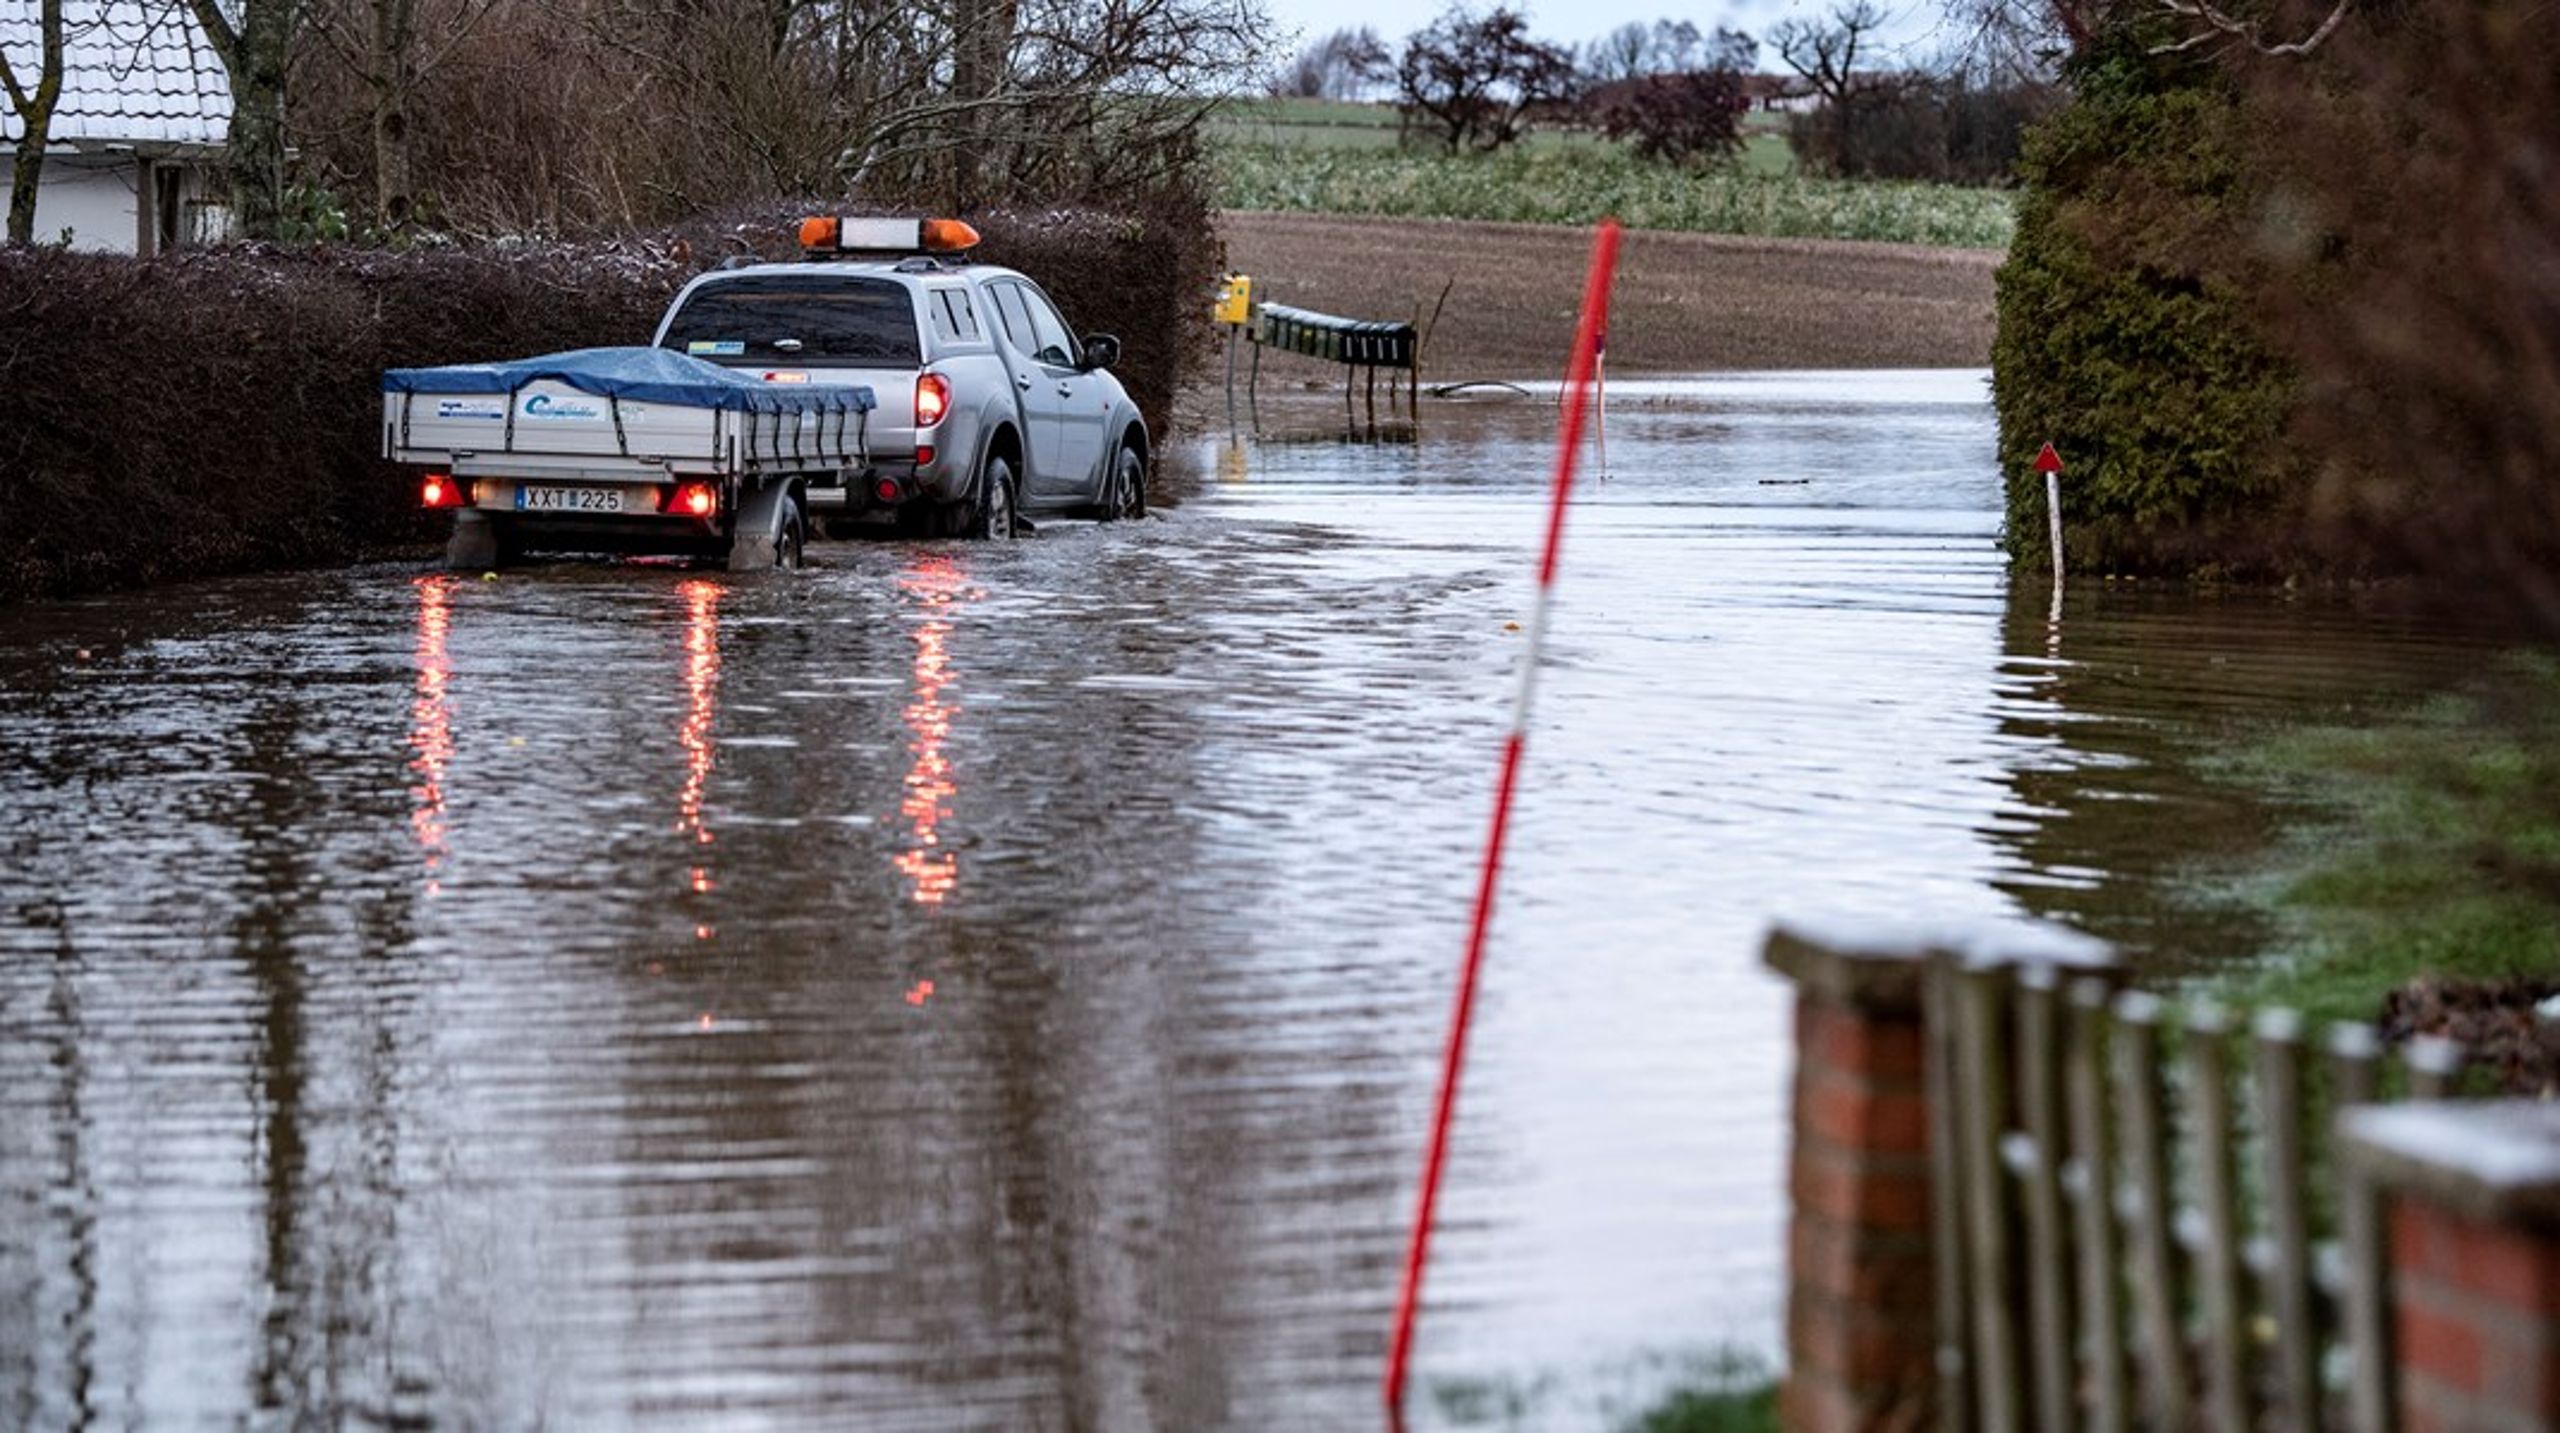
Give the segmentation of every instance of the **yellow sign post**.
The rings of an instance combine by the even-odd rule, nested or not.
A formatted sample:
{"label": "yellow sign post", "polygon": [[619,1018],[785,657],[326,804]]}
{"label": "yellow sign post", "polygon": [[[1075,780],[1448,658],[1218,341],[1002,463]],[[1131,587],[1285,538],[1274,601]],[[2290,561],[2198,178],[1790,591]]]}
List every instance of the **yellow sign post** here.
{"label": "yellow sign post", "polygon": [[[1232,432],[1235,423],[1234,402],[1235,351],[1239,334],[1250,336],[1249,327],[1253,321],[1252,278],[1240,273],[1228,273],[1223,280],[1213,307],[1213,320],[1227,329],[1226,390],[1229,424]],[[1258,375],[1259,347],[1255,351],[1256,370]]]}
{"label": "yellow sign post", "polygon": [[1251,322],[1253,281],[1250,276],[1231,272],[1225,277],[1213,311],[1214,321],[1221,324],[1241,327]]}

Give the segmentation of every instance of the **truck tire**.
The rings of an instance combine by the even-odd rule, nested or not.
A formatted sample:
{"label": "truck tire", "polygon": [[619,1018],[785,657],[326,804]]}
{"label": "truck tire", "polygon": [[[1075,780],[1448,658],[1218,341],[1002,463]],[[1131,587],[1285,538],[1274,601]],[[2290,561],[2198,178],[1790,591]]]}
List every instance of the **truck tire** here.
{"label": "truck tire", "polygon": [[1099,521],[1110,522],[1143,518],[1146,513],[1147,466],[1145,456],[1135,445],[1124,444],[1113,457],[1109,476],[1104,487],[1102,503],[1096,515]]}
{"label": "truck tire", "polygon": [[1019,528],[1018,485],[1012,461],[1002,453],[991,453],[983,463],[976,492],[970,502],[964,535],[975,540],[1006,541],[1017,537]]}

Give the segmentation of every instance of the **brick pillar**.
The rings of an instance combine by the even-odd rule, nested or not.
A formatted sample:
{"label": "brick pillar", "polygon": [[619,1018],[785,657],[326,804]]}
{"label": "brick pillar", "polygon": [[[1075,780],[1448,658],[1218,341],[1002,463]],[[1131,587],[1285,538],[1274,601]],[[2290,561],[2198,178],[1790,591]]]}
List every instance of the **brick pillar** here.
{"label": "brick pillar", "polygon": [[1770,936],[1764,957],[1797,986],[1787,1337],[1789,1366],[1781,1401],[1782,1426],[1803,1433],[1914,1427],[1935,1423],[1936,1350],[1923,1003],[1924,947],[1907,942],[1806,934],[1802,927],[1781,927]]}
{"label": "brick pillar", "polygon": [[2393,1373],[2400,1427],[2408,1433],[2503,1433],[2560,1428],[2560,1109],[2543,1102],[2409,1103],[2349,1110],[2341,1120],[2351,1170],[2381,1193],[2387,1203]]}

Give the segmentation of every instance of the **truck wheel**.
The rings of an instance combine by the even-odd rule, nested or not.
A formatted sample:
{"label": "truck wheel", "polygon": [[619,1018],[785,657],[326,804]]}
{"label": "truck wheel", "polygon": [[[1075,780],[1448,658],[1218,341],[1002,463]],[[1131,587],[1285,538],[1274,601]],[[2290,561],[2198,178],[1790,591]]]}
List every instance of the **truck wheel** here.
{"label": "truck wheel", "polygon": [[1115,457],[1098,516],[1101,521],[1108,522],[1140,518],[1146,514],[1146,460],[1135,446],[1122,446]]}
{"label": "truck wheel", "polygon": [[1018,487],[1011,460],[1001,454],[990,454],[982,468],[977,492],[971,504],[966,536],[980,540],[1009,541],[1018,535]]}

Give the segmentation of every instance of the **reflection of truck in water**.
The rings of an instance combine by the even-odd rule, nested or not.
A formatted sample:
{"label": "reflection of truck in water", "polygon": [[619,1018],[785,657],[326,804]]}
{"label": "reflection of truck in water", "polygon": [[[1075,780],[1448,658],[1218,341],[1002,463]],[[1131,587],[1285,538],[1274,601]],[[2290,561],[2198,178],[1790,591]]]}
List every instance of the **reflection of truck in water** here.
{"label": "reflection of truck in water", "polygon": [[1020,273],[952,258],[976,243],[975,231],[949,221],[815,219],[801,227],[810,262],[729,268],[695,278],[672,302],[649,350],[592,350],[522,363],[392,371],[385,378],[385,448],[390,457],[430,466],[421,501],[458,513],[451,561],[475,567],[535,549],[649,551],[724,557],[734,567],[794,562],[811,522],[839,533],[873,525],[913,532],[1007,538],[1020,532],[1025,512],[1062,511],[1109,520],[1143,513],[1151,447],[1135,406],[1108,369],[1119,347],[1107,334],[1077,340],[1036,285]]}

